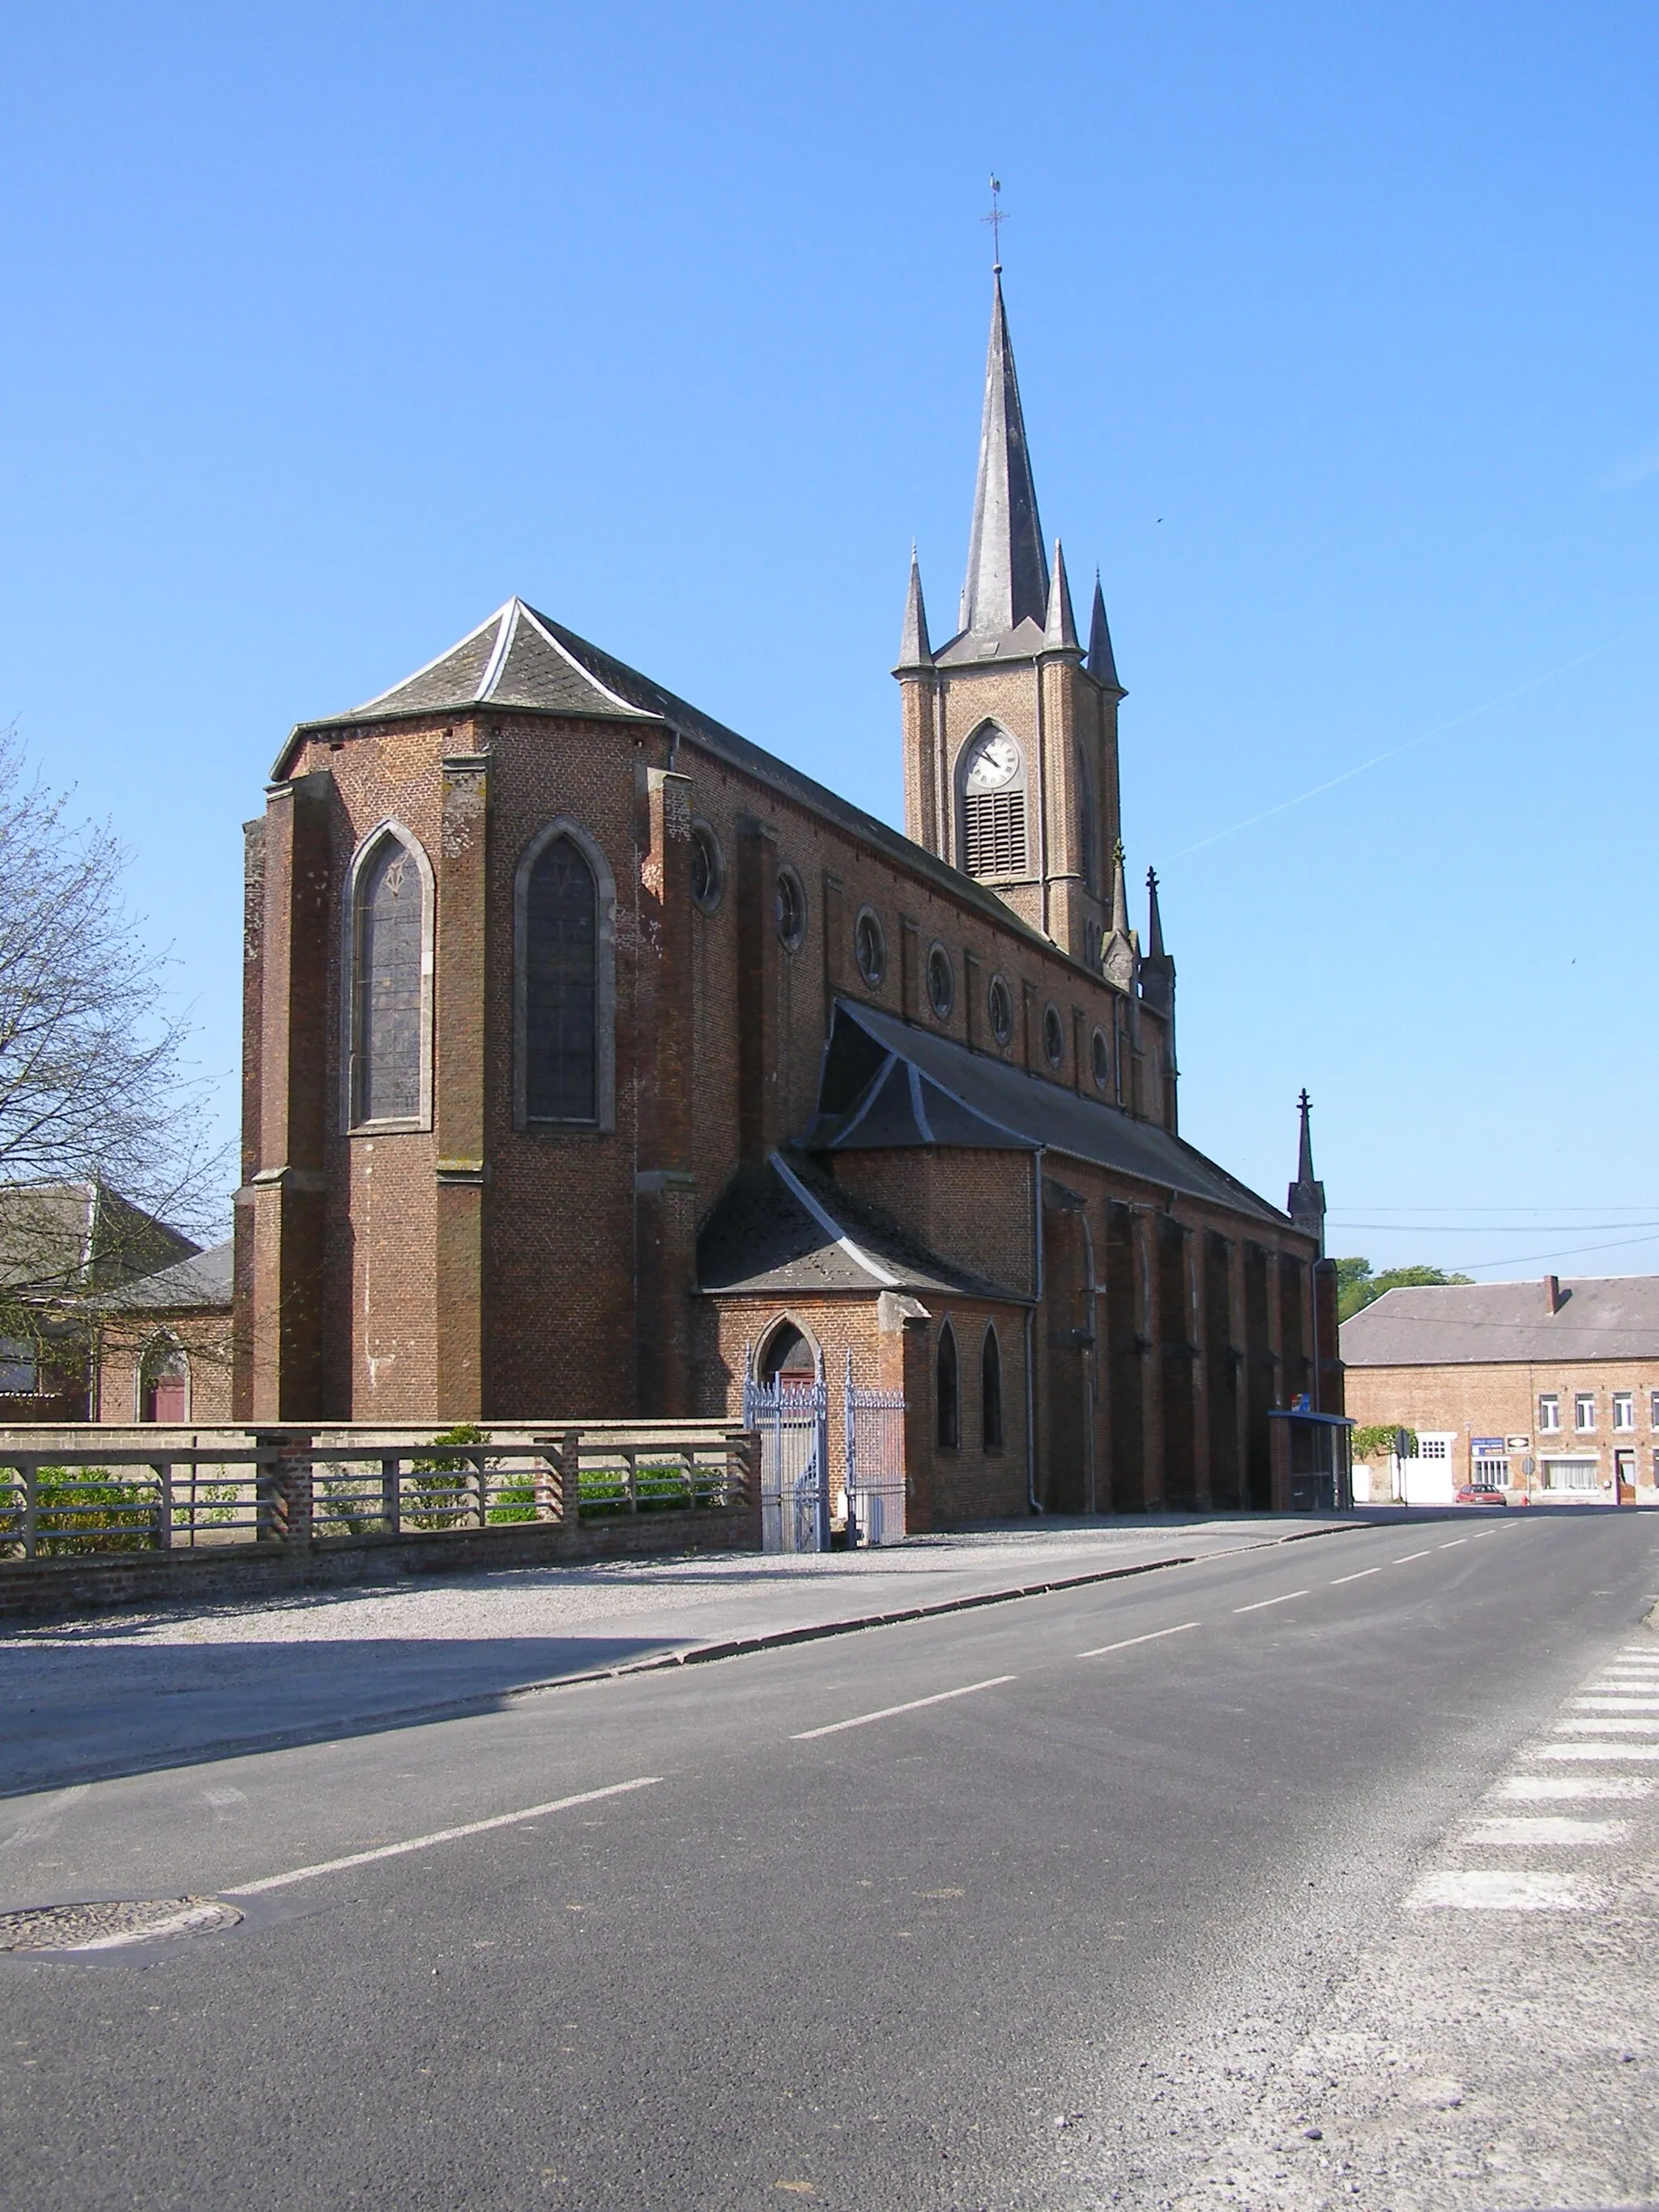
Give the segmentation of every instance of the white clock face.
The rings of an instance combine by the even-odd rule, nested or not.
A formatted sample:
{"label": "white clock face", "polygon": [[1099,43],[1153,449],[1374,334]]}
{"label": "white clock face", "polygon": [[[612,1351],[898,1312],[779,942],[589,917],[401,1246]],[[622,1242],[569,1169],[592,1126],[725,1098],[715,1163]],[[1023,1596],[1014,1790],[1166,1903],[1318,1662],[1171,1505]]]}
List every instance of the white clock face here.
{"label": "white clock face", "polygon": [[965,788],[971,792],[991,791],[1008,784],[1018,774],[1021,766],[1021,753],[1016,741],[1006,733],[990,732],[975,744],[969,759],[965,779]]}

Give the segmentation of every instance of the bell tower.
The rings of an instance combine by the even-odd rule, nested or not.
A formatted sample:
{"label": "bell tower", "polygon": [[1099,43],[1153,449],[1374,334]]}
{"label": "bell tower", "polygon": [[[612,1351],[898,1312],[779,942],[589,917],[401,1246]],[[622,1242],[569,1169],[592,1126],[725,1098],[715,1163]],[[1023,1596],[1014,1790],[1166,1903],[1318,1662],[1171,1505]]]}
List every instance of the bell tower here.
{"label": "bell tower", "polygon": [[936,649],[931,645],[918,563],[914,550],[899,661],[894,672],[902,690],[907,833],[916,842],[994,890],[1021,918],[1085,964],[1097,968],[1111,920],[1111,860],[1120,831],[1116,708],[1125,694],[1117,678],[1103,595],[1097,578],[1086,647],[1079,636],[1062,549],[1056,539],[1050,565],[1042,535],[998,264],[995,269],[976,484],[957,634]]}

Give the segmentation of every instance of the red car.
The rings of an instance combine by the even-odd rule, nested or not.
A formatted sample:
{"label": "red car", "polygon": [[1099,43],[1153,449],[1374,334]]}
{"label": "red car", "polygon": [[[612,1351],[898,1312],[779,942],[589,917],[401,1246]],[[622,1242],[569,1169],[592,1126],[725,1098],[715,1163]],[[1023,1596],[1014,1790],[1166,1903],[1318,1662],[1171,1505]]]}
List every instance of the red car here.
{"label": "red car", "polygon": [[1501,1492],[1489,1486],[1465,1484],[1457,1490],[1455,1502],[1460,1504],[1506,1508],[1509,1501]]}

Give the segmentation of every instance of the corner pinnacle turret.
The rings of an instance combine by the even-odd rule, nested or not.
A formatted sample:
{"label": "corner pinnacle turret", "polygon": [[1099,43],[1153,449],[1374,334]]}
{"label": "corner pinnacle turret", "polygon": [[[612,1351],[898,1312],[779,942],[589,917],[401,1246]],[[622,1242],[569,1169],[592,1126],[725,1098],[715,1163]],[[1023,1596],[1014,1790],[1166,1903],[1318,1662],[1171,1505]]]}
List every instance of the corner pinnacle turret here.
{"label": "corner pinnacle turret", "polygon": [[1298,1167],[1297,1179],[1289,1188],[1286,1209],[1297,1227],[1317,1240],[1322,1257],[1324,1252],[1326,1202],[1323,1184],[1315,1177],[1311,1148],[1310,1123],[1311,1100],[1304,1086],[1298,1098],[1299,1124]]}

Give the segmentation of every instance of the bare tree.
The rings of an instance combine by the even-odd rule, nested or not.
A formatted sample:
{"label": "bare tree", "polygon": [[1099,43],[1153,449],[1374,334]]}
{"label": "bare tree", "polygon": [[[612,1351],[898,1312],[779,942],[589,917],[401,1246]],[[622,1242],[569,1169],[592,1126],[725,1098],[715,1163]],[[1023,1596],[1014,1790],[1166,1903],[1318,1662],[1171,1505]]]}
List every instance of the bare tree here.
{"label": "bare tree", "polygon": [[[222,1212],[227,1154],[211,1142],[210,1080],[191,1064],[189,1020],[167,1005],[168,955],[147,947],[123,895],[128,855],[108,826],[76,819],[67,795],[52,792],[32,767],[14,729],[0,732],[0,1331],[20,1334],[18,1308],[145,1272],[189,1249],[183,1238],[210,1232]],[[69,1188],[81,1184],[96,1196],[81,1250],[73,1249]],[[163,1223],[181,1234],[156,1234]]]}

